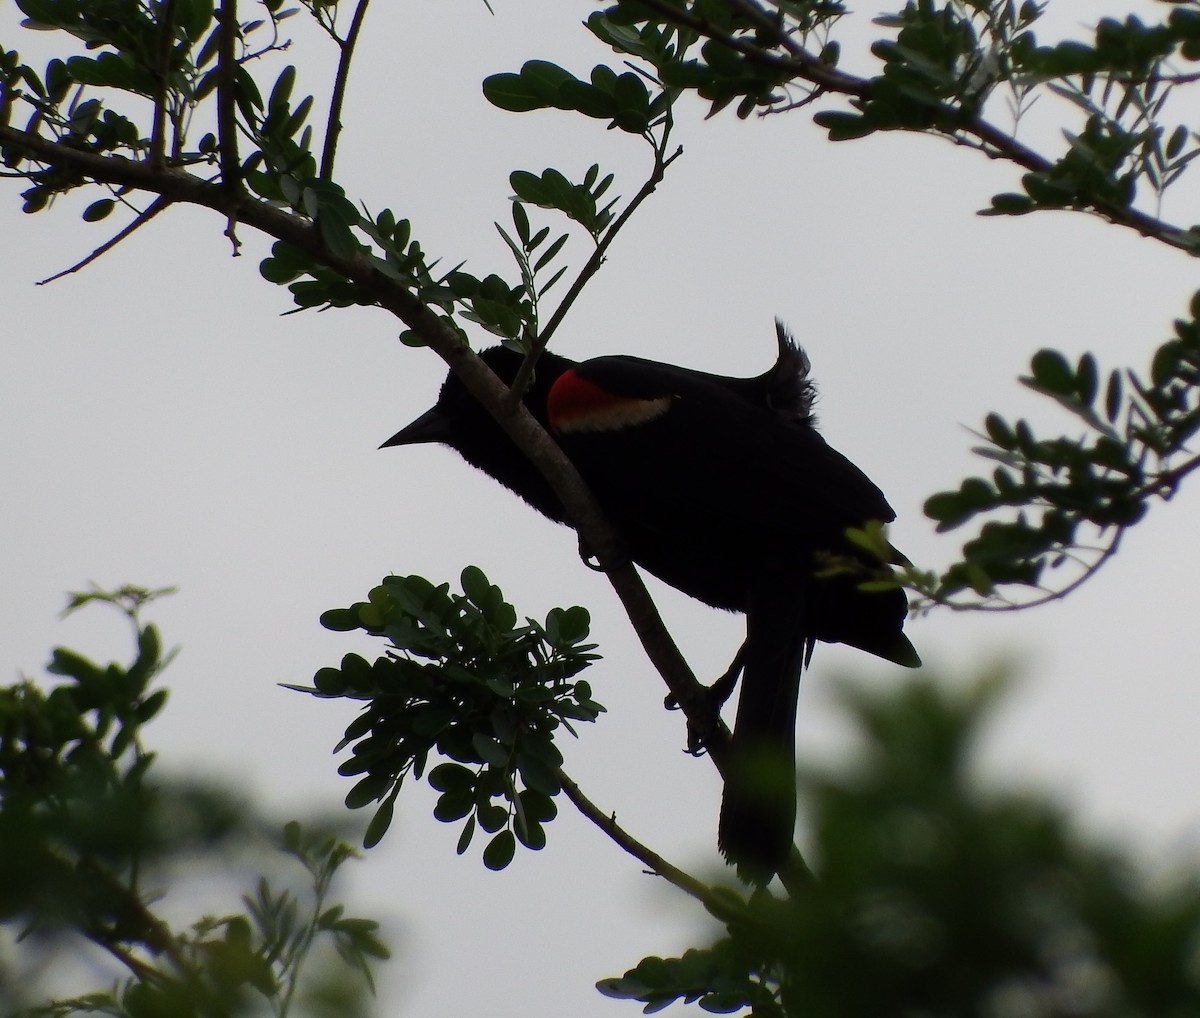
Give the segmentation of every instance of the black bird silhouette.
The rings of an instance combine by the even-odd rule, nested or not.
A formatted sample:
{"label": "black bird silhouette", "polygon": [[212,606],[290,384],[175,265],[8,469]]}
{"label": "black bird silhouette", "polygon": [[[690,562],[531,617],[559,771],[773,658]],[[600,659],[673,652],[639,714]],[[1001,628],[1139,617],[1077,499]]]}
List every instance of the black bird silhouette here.
{"label": "black bird silhouette", "polygon": [[[799,678],[816,642],[844,643],[906,667],[919,666],[919,657],[902,630],[908,602],[901,588],[864,592],[851,575],[818,576],[828,555],[847,557],[876,568],[880,564],[846,539],[845,531],[873,520],[889,522],[896,516],[879,489],[850,461],[827,444],[815,428],[809,360],[777,321],[779,355],[771,370],[751,378],[724,377],[630,356],[606,356],[578,363],[548,352],[541,355],[524,401],[535,418],[555,437],[627,544],[632,560],[671,586],[717,608],[746,614],[746,641],[714,700],[727,697],[740,670],[743,676],[719,828],[719,847],[748,879],[765,880],[780,867],[791,847],[795,819],[794,742]],[[435,442],[446,444],[554,521],[571,524],[549,484],[451,373],[434,407],[383,444],[389,446]],[[519,352],[495,346],[479,355],[504,382],[512,383],[523,357]]]}

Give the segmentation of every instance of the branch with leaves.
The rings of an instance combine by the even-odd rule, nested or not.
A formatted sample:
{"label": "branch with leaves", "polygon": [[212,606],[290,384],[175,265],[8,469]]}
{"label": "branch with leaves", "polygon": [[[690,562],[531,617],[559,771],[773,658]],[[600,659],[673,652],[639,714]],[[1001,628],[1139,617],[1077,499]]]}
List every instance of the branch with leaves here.
{"label": "branch with leaves", "polygon": [[[143,609],[167,592],[127,587],[114,591],[93,590],[70,597],[67,612],[100,602],[117,607],[132,625],[137,653],[131,663],[102,665],[64,647],[54,650],[48,670],[56,681],[48,688],[28,680],[0,691],[0,872],[21,878],[5,880],[0,896],[0,921],[45,950],[78,958],[84,940],[114,959],[126,973],[113,988],[78,997],[54,1000],[26,1014],[57,1016],[101,1012],[120,1016],[151,1013],[214,1017],[265,1002],[281,1016],[303,985],[322,979],[352,1000],[373,987],[370,962],[388,957],[373,921],[348,916],[329,900],[337,871],[357,854],[337,836],[288,823],[281,838],[269,837],[255,812],[217,788],[160,779],[141,732],[167,704],[159,677],[174,655],[164,652],[156,626],[141,620]],[[194,867],[198,852],[226,868],[235,851],[258,866],[269,863],[242,913],[202,917],[186,928],[174,928],[156,912],[164,890],[157,884],[184,858]],[[299,863],[308,875],[307,891],[281,890],[274,864],[285,857]],[[313,956],[324,943],[335,948],[342,966],[322,969]]]}
{"label": "branch with leaves", "polygon": [[[312,4],[308,9],[340,48],[319,165],[311,126],[312,96],[293,100],[298,74],[286,66],[264,96],[249,65],[284,49],[279,27],[291,12],[272,0],[254,6],[262,18],[245,20],[234,3],[175,2],[108,20],[69,0],[20,0],[31,22],[81,38],[99,54],[53,61],[39,74],[10,49],[0,53],[0,155],[8,175],[26,180],[25,210],[40,212],[59,194],[100,186],[111,195],[91,204],[84,218],[101,219],[139,192],[154,196],[143,218],[179,202],[210,208],[224,218],[232,241],[238,224],[262,231],[277,241],[260,270],[267,280],[288,287],[298,308],[376,305],[405,323],[404,342],[433,348],[545,475],[613,584],[648,655],[696,730],[711,728],[710,706],[578,474],[517,398],[534,360],[601,265],[619,231],[659,184],[672,161],[672,103],[694,90],[719,110],[736,99],[742,116],[842,97],[851,109],[818,111],[815,117],[835,141],[900,129],[946,137],[1022,167],[1025,194],[996,196],[989,214],[1068,208],[1089,211],[1191,251],[1193,232],[1161,222],[1135,206],[1137,183],[1147,179],[1160,195],[1187,168],[1196,151],[1186,133],[1162,127],[1162,89],[1185,85],[1168,62],[1193,58],[1200,32],[1194,4],[1177,4],[1162,26],[1102,22],[1093,44],[1037,45],[1037,5],[1003,3],[917,3],[879,21],[897,34],[874,47],[884,65],[875,78],[854,77],[837,69],[839,4],[673,3],[628,0],[588,19],[593,35],[636,62],[622,73],[599,64],[586,81],[545,60],[487,79],[484,92],[496,106],[517,112],[555,107],[593,118],[649,144],[654,162],[646,181],[622,208],[607,195],[613,180],[594,163],[577,183],[559,170],[513,172],[513,233],[498,226],[519,269],[519,280],[435,268],[405,219],[388,209],[368,214],[331,179],[341,108],[368,4],[355,3],[345,36],[338,32],[336,5]],[[1196,382],[1187,328],[1148,384],[1126,373],[1133,394],[1103,421],[1094,413],[1094,364],[1071,368],[1056,354],[1039,355],[1030,384],[1062,402],[1096,432],[1094,441],[1034,439],[1029,429],[988,418],[989,455],[1002,461],[996,474],[930,500],[928,510],[944,529],[997,510],[1016,509],[1016,521],[987,521],[958,564],[942,572],[911,570],[907,582],[937,604],[997,607],[997,589],[1013,583],[1040,591],[1029,604],[1074,588],[1045,586],[1046,567],[1075,561],[1087,576],[1112,554],[1121,533],[1195,468],[1185,444],[1194,431]],[[1022,100],[1043,83],[1084,111],[1087,122],[1058,160],[1037,154],[984,118],[989,99],[1003,84]],[[563,215],[587,233],[593,249],[543,326],[543,299],[567,270],[558,260],[568,239],[530,221],[533,207]],[[530,357],[511,392],[465,346],[464,322],[522,347]],[[149,132],[122,108],[128,98],[151,100]],[[724,765],[725,735],[718,729],[706,742],[718,768]],[[207,119],[213,129],[191,145],[190,127]],[[1107,545],[1078,537],[1090,525]],[[23,128],[10,126],[19,110],[30,114]]]}
{"label": "branch with leaves", "polygon": [[[11,174],[31,182],[25,194],[27,212],[44,209],[54,195],[99,184],[122,192],[148,191],[162,201],[206,206],[224,216],[231,234],[235,223],[254,228],[278,240],[261,271],[270,282],[287,283],[300,309],[358,304],[382,307],[405,323],[404,341],[436,351],[546,476],[614,586],[652,663],[665,677],[673,695],[699,726],[707,712],[702,690],[659,620],[657,609],[573,467],[525,409],[467,348],[456,315],[530,348],[538,339],[535,295],[527,290],[529,279],[512,286],[495,274],[481,280],[459,269],[437,276],[406,221],[386,209],[373,216],[363,214],[336,183],[321,177],[305,122],[312,107],[311,97],[292,105],[295,69],[285,68],[264,100],[247,65],[280,48],[279,24],[290,12],[274,1],[261,5],[268,19],[238,24],[235,66],[229,65],[229,3],[215,22],[211,4],[192,3],[175,15],[171,87],[164,101],[199,108],[216,91],[218,132],[204,135],[193,150],[181,134],[169,146],[177,155],[160,168],[145,159],[136,122],[97,98],[67,101],[70,89],[98,88],[115,102],[125,93],[154,95],[140,49],[128,44],[125,29],[94,18],[85,7],[51,0],[22,0],[32,20],[107,48],[100,57],[53,61],[41,76],[9,49],[0,57],[1,109],[10,114],[20,104],[35,110],[24,131],[0,119],[0,156]],[[665,153],[670,96],[629,89],[623,76],[593,84],[576,81],[575,103],[596,112],[601,101],[610,103],[626,129],[657,144],[651,182],[635,201],[648,196],[672,157]],[[556,208],[590,228],[597,248],[555,318],[559,319],[600,264],[605,250],[628,217],[595,210],[603,181],[547,191],[545,175],[539,188],[523,184],[528,203]],[[149,10],[129,14],[136,31],[153,40],[165,28]],[[252,141],[255,149],[232,165],[233,136],[226,121],[233,108],[237,134]],[[271,40],[251,49],[251,37],[269,29]],[[722,759],[722,738],[713,736],[714,759]],[[193,171],[217,164],[207,177]],[[331,111],[341,103],[340,90],[331,101]]]}
{"label": "branch with leaves", "polygon": [[[1166,190],[1181,178],[1200,152],[1195,131],[1167,119],[1195,76],[1176,71],[1176,63],[1200,60],[1200,3],[1173,3],[1161,24],[1107,18],[1098,22],[1092,40],[1040,45],[1035,34],[1043,5],[999,0],[906,3],[902,11],[874,19],[895,34],[871,47],[882,66],[875,76],[853,76],[839,69],[838,25],[847,12],[842,4],[825,2],[622,0],[589,20],[593,32],[616,50],[646,62],[669,88],[694,92],[710,104],[710,116],[736,101],[738,116],[769,115],[821,103],[813,118],[835,142],[862,139],[879,132],[899,130],[945,138],[1022,169],[1021,191],[995,195],[981,215],[1021,215],[1050,209],[1092,213],[1193,255],[1200,254],[1200,226],[1171,224],[1156,216]],[[926,513],[944,531],[981,519],[980,532],[963,546],[961,560],[941,570],[911,568],[905,582],[924,599],[919,606],[1013,611],[1069,595],[1117,552],[1123,533],[1197,468],[1187,446],[1196,432],[1200,391],[1195,299],[1192,321],[1176,323],[1177,336],[1157,350],[1148,382],[1134,369],[1113,370],[1100,407],[1094,358],[1085,353],[1075,368],[1056,350],[1038,353],[1025,384],[1062,405],[1084,425],[1085,437],[1035,438],[1027,423],[1007,424],[999,414],[988,414],[981,455],[1001,462],[991,478],[974,477],[926,501]],[[1065,101],[1083,121],[1078,129],[1065,131],[1066,150],[1058,156],[1040,154],[1017,138],[1021,115],[1044,92]],[[1007,132],[989,118],[1004,95],[1015,126]],[[885,547],[880,535],[862,534],[863,547]],[[1154,212],[1142,207],[1145,191],[1151,196]]]}

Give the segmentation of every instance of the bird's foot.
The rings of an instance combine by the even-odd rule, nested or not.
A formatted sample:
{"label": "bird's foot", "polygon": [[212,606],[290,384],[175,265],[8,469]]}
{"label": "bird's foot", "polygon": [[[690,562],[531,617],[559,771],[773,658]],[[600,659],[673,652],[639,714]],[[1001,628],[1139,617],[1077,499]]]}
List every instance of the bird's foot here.
{"label": "bird's foot", "polygon": [[[744,655],[744,646],[738,652],[728,669],[710,685],[702,688],[704,702],[701,713],[703,719],[699,725],[689,717],[685,751],[694,756],[705,754],[707,740],[719,725],[721,708],[733,693],[742,670]],[[679,703],[672,693],[663,700],[667,710],[679,710]]]}
{"label": "bird's foot", "polygon": [[578,553],[581,560],[586,567],[594,571],[603,572],[603,568],[583,537],[579,535],[578,540]]}
{"label": "bird's foot", "polygon": [[620,562],[615,566],[605,567],[600,561],[582,536],[578,536],[578,553],[581,560],[586,567],[597,572],[608,572],[610,568],[618,568],[632,564],[632,560],[623,555]]}

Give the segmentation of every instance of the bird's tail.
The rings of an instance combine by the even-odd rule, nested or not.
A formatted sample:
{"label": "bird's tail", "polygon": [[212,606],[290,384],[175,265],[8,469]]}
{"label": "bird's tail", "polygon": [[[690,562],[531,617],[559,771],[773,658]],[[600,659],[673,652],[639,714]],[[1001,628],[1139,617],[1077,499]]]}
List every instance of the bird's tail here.
{"label": "bird's tail", "polygon": [[784,577],[752,594],[748,604],[744,670],[720,815],[718,842],[723,855],[737,866],[742,877],[764,883],[784,863],[792,847],[796,812],[795,765],[795,722],[800,674],[812,642],[804,637],[804,589],[793,578]]}

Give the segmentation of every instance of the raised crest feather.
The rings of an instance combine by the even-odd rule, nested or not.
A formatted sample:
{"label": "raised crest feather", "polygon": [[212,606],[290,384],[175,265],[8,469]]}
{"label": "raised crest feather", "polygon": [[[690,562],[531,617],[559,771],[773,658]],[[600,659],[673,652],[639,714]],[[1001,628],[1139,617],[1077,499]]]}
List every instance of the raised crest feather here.
{"label": "raised crest feather", "polygon": [[815,427],[816,421],[813,407],[816,397],[816,387],[810,376],[811,363],[807,355],[797,343],[787,327],[778,317],[775,321],[778,346],[778,360],[764,376],[767,404],[776,413],[799,424]]}

